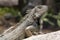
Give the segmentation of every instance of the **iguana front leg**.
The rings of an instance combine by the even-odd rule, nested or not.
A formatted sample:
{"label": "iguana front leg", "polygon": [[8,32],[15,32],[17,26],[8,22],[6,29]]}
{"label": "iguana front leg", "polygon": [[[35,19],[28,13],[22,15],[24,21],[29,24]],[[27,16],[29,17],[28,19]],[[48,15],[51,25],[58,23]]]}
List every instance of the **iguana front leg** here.
{"label": "iguana front leg", "polygon": [[33,35],[37,35],[38,33],[37,34],[38,30],[38,27],[36,23],[34,21],[33,25],[28,26],[25,30],[25,32],[28,38],[29,37]]}
{"label": "iguana front leg", "polygon": [[25,30],[27,37],[29,37],[33,35],[36,31],[37,30],[33,25],[29,25],[31,26],[28,26]]}
{"label": "iguana front leg", "polygon": [[25,30],[26,36],[29,37],[33,35],[31,31],[33,28],[32,27],[34,26],[30,25],[32,26],[28,26]]}

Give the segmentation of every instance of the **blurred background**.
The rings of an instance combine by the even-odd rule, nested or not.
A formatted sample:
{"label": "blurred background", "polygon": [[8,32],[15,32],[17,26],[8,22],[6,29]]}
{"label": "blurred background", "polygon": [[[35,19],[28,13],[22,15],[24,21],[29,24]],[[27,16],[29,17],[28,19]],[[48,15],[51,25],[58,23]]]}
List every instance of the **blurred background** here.
{"label": "blurred background", "polygon": [[[0,0],[0,33],[2,33],[4,30],[8,29],[11,26],[15,25],[16,23],[18,23],[26,14],[25,12],[26,12],[27,8],[29,9],[29,8],[33,8],[33,5],[30,6],[30,4],[29,3],[31,2],[32,3],[34,2],[34,0],[31,1],[31,0],[6,0],[5,2],[4,0]],[[46,13],[41,18],[43,20],[44,23],[43,23],[44,28],[54,29],[54,30],[57,30],[60,29],[60,0],[39,0],[37,2],[40,1],[40,5],[47,5],[49,9],[48,9],[48,12]],[[35,3],[36,3],[36,2]],[[2,30],[3,29],[3,30]]]}

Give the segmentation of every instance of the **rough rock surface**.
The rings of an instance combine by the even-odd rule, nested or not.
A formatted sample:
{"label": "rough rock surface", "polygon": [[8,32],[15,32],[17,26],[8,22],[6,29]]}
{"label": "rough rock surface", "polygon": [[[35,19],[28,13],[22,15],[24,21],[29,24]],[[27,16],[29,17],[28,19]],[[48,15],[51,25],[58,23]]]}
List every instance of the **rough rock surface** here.
{"label": "rough rock surface", "polygon": [[23,40],[60,40],[60,31],[55,31],[57,32],[53,32],[45,34],[33,36]]}

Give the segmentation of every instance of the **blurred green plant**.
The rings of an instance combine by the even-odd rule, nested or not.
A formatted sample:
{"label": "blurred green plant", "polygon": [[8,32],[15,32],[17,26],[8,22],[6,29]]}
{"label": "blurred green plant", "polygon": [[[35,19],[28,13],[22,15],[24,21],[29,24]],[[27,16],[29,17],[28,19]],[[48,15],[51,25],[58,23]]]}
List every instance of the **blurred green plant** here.
{"label": "blurred green plant", "polygon": [[[16,15],[18,15],[19,10],[12,7],[0,7],[0,16],[2,16],[7,13],[10,13],[15,16]],[[21,14],[20,15],[21,17]]]}
{"label": "blurred green plant", "polygon": [[[55,26],[55,23],[51,21],[50,18],[54,18],[51,20],[56,19],[57,20],[57,25],[58,25],[58,27],[60,27],[60,13],[58,13],[58,15],[53,14],[53,12],[49,12],[44,14],[41,18],[43,21],[45,21],[46,23],[49,23],[50,25]],[[50,18],[49,17],[50,17]]]}
{"label": "blurred green plant", "polygon": [[49,20],[50,19],[45,16],[49,16],[49,13],[44,13],[46,14],[42,15],[41,19],[46,22],[49,23],[49,24],[54,26],[55,24]]}

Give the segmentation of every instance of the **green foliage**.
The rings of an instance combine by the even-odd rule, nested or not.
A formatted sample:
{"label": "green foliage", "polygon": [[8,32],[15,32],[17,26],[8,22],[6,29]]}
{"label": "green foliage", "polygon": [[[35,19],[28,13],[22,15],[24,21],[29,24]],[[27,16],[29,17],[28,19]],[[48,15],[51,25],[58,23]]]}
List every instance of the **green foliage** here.
{"label": "green foliage", "polygon": [[[49,16],[49,13],[44,13],[46,14],[42,15],[41,19],[46,22],[54,26],[55,24],[49,20],[50,19],[45,16]],[[51,13],[50,16],[52,17]]]}
{"label": "green foliage", "polygon": [[60,28],[60,12],[57,17],[57,23]]}
{"label": "green foliage", "polygon": [[[0,7],[0,16],[2,16],[7,13],[10,13],[15,16],[16,15],[18,15],[19,10],[12,7]],[[20,15],[21,15],[21,14],[20,13]]]}
{"label": "green foliage", "polygon": [[[58,15],[53,14],[53,12],[49,12],[44,14],[41,18],[43,21],[47,22],[53,26],[55,26],[55,23],[50,20],[50,18],[53,18],[57,20],[57,24],[60,27],[60,13],[58,13]],[[51,17],[49,18],[49,17]],[[53,20],[53,19],[52,19]]]}

